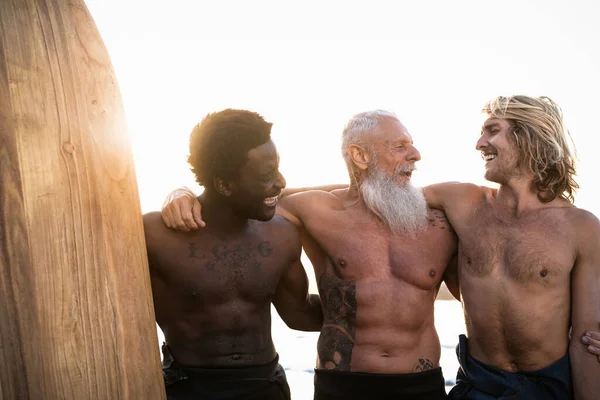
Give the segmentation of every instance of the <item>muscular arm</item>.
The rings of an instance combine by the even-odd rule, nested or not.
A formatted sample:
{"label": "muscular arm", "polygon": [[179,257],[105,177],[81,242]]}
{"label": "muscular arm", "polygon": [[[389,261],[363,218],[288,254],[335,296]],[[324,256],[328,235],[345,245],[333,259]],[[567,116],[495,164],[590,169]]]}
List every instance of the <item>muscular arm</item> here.
{"label": "muscular arm", "polygon": [[154,254],[159,247],[162,239],[162,231],[167,231],[160,223],[160,217],[158,212],[150,212],[143,215],[144,230],[146,246],[151,272],[162,272],[158,270],[159,266],[153,262]]}
{"label": "muscular arm", "polygon": [[293,188],[287,188],[283,189],[281,194],[281,198],[294,194],[306,191],[317,190],[330,192],[334,190],[347,188],[349,186],[346,184],[330,184],[332,185],[327,185],[311,187]]}
{"label": "muscular arm", "polygon": [[447,210],[461,205],[464,201],[481,192],[483,188],[474,184],[455,182],[445,182],[430,185],[423,188],[423,192],[426,198],[427,203],[430,208],[444,210],[447,215]]}
{"label": "muscular arm", "polygon": [[276,292],[272,301],[282,319],[289,328],[304,331],[320,331],[323,321],[323,314],[319,295],[308,293],[309,282],[305,270],[300,260],[301,250],[300,238],[298,233],[294,231],[294,237],[290,239],[286,239],[286,245],[293,246],[293,255],[291,261],[282,275]]}
{"label": "muscular arm", "polygon": [[572,332],[569,349],[569,354],[571,363],[575,397],[576,400],[586,400],[595,398],[600,391],[600,365],[595,358],[588,353],[585,345],[581,343],[580,338],[588,331],[594,331],[600,329],[600,221],[589,213],[583,222],[577,226],[579,234],[579,250],[574,268],[571,276],[572,310],[571,314],[572,326]]}
{"label": "muscular arm", "polygon": [[[201,206],[194,192],[188,188],[183,187],[175,190],[169,194],[165,200],[161,213],[163,221],[167,227],[184,231],[190,231],[206,225],[201,216]],[[295,194],[313,190],[328,191],[345,188],[349,185],[334,184],[321,186],[304,188],[289,188],[282,191],[277,209],[277,213],[283,216],[297,226],[302,226],[295,211],[295,201],[288,202],[288,198]]]}

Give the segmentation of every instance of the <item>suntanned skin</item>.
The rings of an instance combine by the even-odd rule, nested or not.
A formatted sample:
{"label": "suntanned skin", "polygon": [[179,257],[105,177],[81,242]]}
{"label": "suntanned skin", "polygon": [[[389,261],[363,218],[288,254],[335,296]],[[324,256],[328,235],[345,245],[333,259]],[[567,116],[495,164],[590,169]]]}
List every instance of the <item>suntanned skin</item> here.
{"label": "suntanned skin", "polygon": [[[189,232],[173,231],[165,226],[158,212],[145,214],[144,221],[156,317],[174,357],[180,364],[190,366],[229,367],[268,364],[276,355],[271,335],[271,302],[275,306],[284,321],[293,329],[319,331],[322,323],[322,309],[317,295],[308,295],[308,279],[300,261],[301,249],[300,236],[296,228],[279,215],[267,221],[259,221],[240,216],[239,210],[233,210],[217,198],[205,192],[202,197],[205,220],[210,223],[205,229]],[[241,173],[240,181],[247,186],[241,198],[259,199],[254,211],[264,219],[273,217],[275,207],[262,204],[263,199],[278,195],[285,182],[278,171],[278,156],[271,141],[264,145],[250,151],[248,160]],[[270,181],[262,176],[273,176]]]}
{"label": "suntanned skin", "polygon": [[[600,329],[597,305],[600,279],[598,272],[598,254],[600,233],[597,219],[588,212],[574,207],[564,200],[556,200],[550,203],[541,203],[529,189],[529,182],[511,179],[500,191],[470,184],[445,183],[426,187],[425,192],[430,206],[445,209],[461,238],[460,253],[460,281],[470,342],[471,355],[485,363],[510,371],[526,371],[539,369],[551,364],[565,354],[569,345],[576,391],[582,393],[599,381],[597,358],[584,354],[586,350],[600,357],[600,334],[593,331]],[[165,224],[182,229],[195,228],[192,224],[201,222],[198,203],[193,204],[189,198],[181,197],[174,205],[180,204],[183,211],[164,209],[171,214],[165,217]],[[487,135],[498,129],[490,122],[483,129]],[[303,234],[303,244],[310,253],[310,236]],[[567,340],[568,326],[573,325],[572,341]],[[366,238],[358,244],[366,246],[372,241]],[[334,195],[343,203],[342,191]],[[317,266],[319,261],[314,257],[313,263]],[[312,246],[320,249],[313,239]],[[507,143],[495,144],[504,148]],[[280,204],[287,204],[285,197]],[[343,232],[342,237],[351,236]]]}
{"label": "suntanned skin", "polygon": [[[350,188],[331,192],[309,191],[282,198],[278,211],[301,229],[303,246],[314,268],[324,311],[324,320],[317,346],[318,355],[317,368],[333,370],[387,374],[402,374],[425,371],[438,367],[441,349],[434,323],[434,301],[446,270],[456,251],[456,238],[443,213],[433,210],[429,212],[429,221],[426,231],[414,238],[407,236],[395,236],[383,222],[367,208],[358,192],[357,185]],[[373,148],[377,161],[377,167],[391,174],[400,166],[420,160],[420,155],[405,127],[396,119],[384,119],[379,122],[378,128],[381,133],[373,141]],[[351,146],[350,153],[356,165],[354,180],[360,184],[369,167],[370,154],[357,146]],[[411,178],[409,174],[394,177],[401,186]]]}
{"label": "suntanned skin", "polygon": [[587,346],[587,350],[598,357],[598,361],[600,362],[600,332],[586,332],[585,336],[582,338],[582,342]]}
{"label": "suntanned skin", "polygon": [[353,189],[332,192],[310,191],[293,195],[282,199],[278,211],[301,227],[304,248],[313,265],[324,310],[324,322],[318,342],[318,368],[387,374],[419,372],[439,367],[440,343],[434,324],[434,301],[445,271],[456,250],[456,239],[442,212],[430,210],[428,230],[416,239],[394,236],[385,225],[366,208]]}
{"label": "suntanned skin", "polygon": [[[386,225],[366,207],[354,186],[348,189],[329,192],[315,190],[303,192],[281,198],[276,211],[300,228],[303,247],[313,265],[324,310],[324,321],[318,343],[318,368],[346,371],[391,374],[403,374],[429,370],[439,366],[440,344],[434,325],[434,302],[448,265],[452,263],[456,250],[456,237],[442,212],[430,209],[427,229],[416,238],[405,236],[394,236]],[[404,126],[397,119],[379,123],[383,134],[375,145],[378,164],[390,174],[399,166],[420,160],[420,156]],[[359,148],[354,148],[358,174],[353,177],[358,183],[362,179],[359,169],[368,170],[369,155]],[[189,214],[193,205],[183,200],[181,208]],[[180,206],[168,212],[181,220]],[[398,184],[404,184],[411,176],[398,176]],[[447,285],[458,296],[453,281],[449,280]]]}
{"label": "suntanned skin", "polygon": [[[507,371],[535,371],[550,365],[560,359],[569,351],[571,361],[576,399],[592,399],[600,392],[600,365],[586,353],[586,348],[580,340],[587,330],[598,330],[600,319],[600,222],[591,213],[575,207],[565,200],[559,198],[543,204],[531,188],[531,176],[509,176],[506,171],[516,170],[514,149],[508,144],[506,133],[510,126],[507,120],[491,118],[485,122],[477,148],[485,153],[497,153],[497,157],[486,163],[486,178],[501,183],[499,190],[469,184],[445,183],[430,186],[424,190],[430,206],[443,209],[459,238],[458,265],[458,278],[465,315],[470,355],[480,361]],[[571,341],[567,336],[571,324],[573,328]]]}

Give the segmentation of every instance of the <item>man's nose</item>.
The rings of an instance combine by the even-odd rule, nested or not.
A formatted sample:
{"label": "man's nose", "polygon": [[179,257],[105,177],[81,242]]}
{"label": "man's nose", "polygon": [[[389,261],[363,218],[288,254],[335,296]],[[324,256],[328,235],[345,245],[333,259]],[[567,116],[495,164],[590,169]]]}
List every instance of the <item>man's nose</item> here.
{"label": "man's nose", "polygon": [[412,146],[411,151],[410,151],[408,160],[412,162],[420,161],[421,160],[421,156],[420,153],[416,147]]}
{"label": "man's nose", "polygon": [[476,150],[480,151],[484,151],[482,150],[489,145],[487,138],[485,135],[482,135],[478,140],[476,144]]}
{"label": "man's nose", "polygon": [[278,177],[275,183],[275,185],[278,189],[282,189],[286,187],[286,181],[282,174],[279,171],[278,173]]}

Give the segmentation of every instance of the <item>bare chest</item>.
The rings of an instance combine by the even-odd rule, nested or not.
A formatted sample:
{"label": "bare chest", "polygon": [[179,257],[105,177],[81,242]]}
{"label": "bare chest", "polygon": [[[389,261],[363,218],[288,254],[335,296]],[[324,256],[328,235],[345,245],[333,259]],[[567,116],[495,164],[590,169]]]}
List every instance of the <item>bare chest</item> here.
{"label": "bare chest", "polygon": [[421,289],[428,290],[434,287],[440,282],[445,269],[456,250],[456,240],[453,232],[445,219],[431,218],[427,230],[416,237],[395,236],[379,223],[371,223],[341,214],[335,218],[324,220],[307,227],[311,236],[317,244],[322,254],[319,258],[322,262],[313,262],[317,276],[328,273],[333,274],[342,281],[379,280],[395,279],[404,281]]}
{"label": "bare chest", "polygon": [[220,240],[208,237],[192,238],[175,243],[159,262],[170,264],[172,273],[164,279],[173,289],[179,288],[183,294],[191,299],[207,300],[217,302],[221,300],[225,301],[239,296],[257,300],[269,297],[274,294],[282,270],[286,262],[286,254],[268,238],[249,237],[230,240]]}
{"label": "bare chest", "polygon": [[561,281],[570,273],[575,260],[575,251],[567,229],[554,214],[550,213],[520,220],[501,218],[491,212],[485,210],[470,217],[466,229],[460,232],[459,261],[461,276],[467,277],[506,276],[517,282],[524,283],[537,283],[546,285]]}

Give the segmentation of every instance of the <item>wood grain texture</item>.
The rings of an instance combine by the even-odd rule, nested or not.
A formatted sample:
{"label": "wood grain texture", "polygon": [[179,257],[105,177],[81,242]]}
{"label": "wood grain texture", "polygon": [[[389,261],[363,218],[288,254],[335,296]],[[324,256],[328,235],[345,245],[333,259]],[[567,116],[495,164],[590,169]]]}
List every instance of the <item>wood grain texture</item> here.
{"label": "wood grain texture", "polygon": [[164,395],[140,207],[133,163],[120,94],[107,52],[83,0],[0,0],[0,399],[136,399],[165,399]]}

